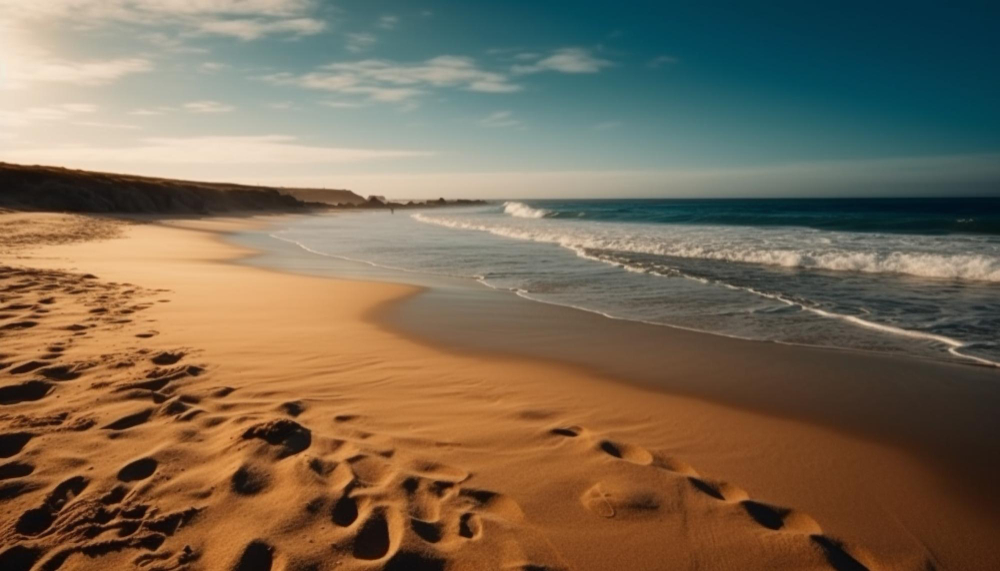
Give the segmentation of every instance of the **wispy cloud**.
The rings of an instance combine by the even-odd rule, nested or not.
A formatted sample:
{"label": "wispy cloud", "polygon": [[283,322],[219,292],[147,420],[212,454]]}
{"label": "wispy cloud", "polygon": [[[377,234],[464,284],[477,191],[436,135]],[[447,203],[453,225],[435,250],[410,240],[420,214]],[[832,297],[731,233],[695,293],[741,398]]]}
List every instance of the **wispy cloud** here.
{"label": "wispy cloud", "polygon": [[155,32],[140,34],[140,38],[148,42],[161,51],[182,54],[205,54],[211,51],[206,48],[190,45],[186,42],[186,38],[177,33]]}
{"label": "wispy cloud", "polygon": [[139,116],[156,116],[164,114],[175,110],[173,108],[165,106],[161,106],[153,108],[139,108],[126,112],[130,115]]}
{"label": "wispy cloud", "polygon": [[223,70],[230,68],[231,66],[227,64],[219,62],[214,62],[210,61],[199,64],[198,69],[199,72],[209,74],[216,73]]}
{"label": "wispy cloud", "polygon": [[[273,34],[307,35],[319,33],[325,29],[326,23],[313,16],[318,4],[315,0],[46,0],[42,1],[0,0],[0,11],[10,21],[68,20],[80,25],[95,26],[107,23],[121,23],[154,27],[171,26],[203,33],[216,34],[250,40]],[[161,39],[170,37],[161,34]]]}
{"label": "wispy cloud", "polygon": [[369,33],[347,33],[346,48],[347,50],[354,53],[362,52],[367,50],[374,46],[377,41],[376,35]]}
{"label": "wispy cloud", "polygon": [[492,128],[507,128],[522,127],[523,123],[519,120],[513,117],[513,113],[508,110],[494,112],[478,121],[480,126]]}
{"label": "wispy cloud", "polygon": [[353,62],[335,63],[323,66],[316,71],[300,75],[285,73],[272,74],[258,78],[279,85],[293,85],[307,88],[362,96],[374,101],[397,102],[409,100],[436,88],[451,88],[469,91],[492,93],[507,93],[521,90],[522,86],[511,82],[507,75],[483,69],[472,58],[460,56],[440,56],[422,62],[414,63],[400,63],[384,60],[371,59]]}
{"label": "wispy cloud", "polygon": [[80,103],[69,103],[56,105],[31,107],[14,111],[8,110],[0,110],[0,126],[15,127],[24,126],[39,122],[60,121],[71,119],[84,115],[95,113],[98,109],[97,105]]}
{"label": "wispy cloud", "polygon": [[130,57],[116,58],[101,60],[73,60],[51,57],[46,53],[38,51],[31,53],[9,54],[6,72],[0,76],[0,87],[8,89],[22,89],[34,83],[61,83],[88,86],[96,86],[108,84],[128,75],[151,71],[154,65],[146,58]]}
{"label": "wispy cloud", "polygon": [[342,101],[328,100],[324,100],[319,102],[319,104],[328,107],[336,109],[350,109],[363,107],[366,105],[362,102],[350,101]]}
{"label": "wispy cloud", "polygon": [[[515,65],[512,69],[513,73],[526,74],[544,72],[555,72],[571,74],[588,74],[595,73],[613,65],[611,61],[599,58],[591,54],[588,49],[576,47],[569,47],[556,50],[530,64],[523,64]],[[530,59],[530,57],[522,57],[517,59]],[[520,54],[524,56],[528,54]]]}
{"label": "wispy cloud", "polygon": [[299,143],[296,137],[281,135],[264,135],[260,136],[208,136],[184,138],[147,138],[123,147],[87,147],[83,146],[61,147],[49,146],[37,149],[19,149],[5,153],[5,159],[17,162],[70,165],[85,168],[104,168],[127,167],[131,165],[162,165],[166,164],[189,165],[279,165],[349,163],[374,160],[425,157],[434,153],[426,151],[332,147],[315,146]]}
{"label": "wispy cloud", "polygon": [[234,111],[236,107],[231,105],[211,100],[203,100],[185,103],[182,107],[186,110],[193,113],[226,113]]}
{"label": "wispy cloud", "polygon": [[378,20],[376,26],[379,28],[386,30],[392,30],[396,28],[399,22],[399,17],[395,15],[382,15]]}
{"label": "wispy cloud", "polygon": [[677,63],[679,61],[677,57],[666,55],[662,55],[651,59],[647,62],[646,66],[654,69]]}
{"label": "wispy cloud", "polygon": [[269,35],[286,33],[299,36],[312,35],[322,32],[325,28],[325,22],[311,18],[303,18],[268,20],[248,18],[246,19],[223,19],[213,20],[201,23],[198,28],[201,32],[238,38],[245,41],[255,40]]}

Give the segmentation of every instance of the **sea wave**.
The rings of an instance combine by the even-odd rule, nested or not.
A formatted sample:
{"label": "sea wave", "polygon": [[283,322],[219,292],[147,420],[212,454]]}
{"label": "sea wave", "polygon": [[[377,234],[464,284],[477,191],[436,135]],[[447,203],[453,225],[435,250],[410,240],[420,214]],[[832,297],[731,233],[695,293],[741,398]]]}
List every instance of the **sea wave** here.
{"label": "sea wave", "polygon": [[418,221],[458,229],[481,231],[509,238],[555,244],[577,251],[581,249],[609,250],[666,256],[833,271],[909,275],[930,278],[1000,282],[1000,252],[974,253],[966,251],[941,251],[939,246],[922,248],[920,241],[901,242],[884,236],[868,235],[863,238],[846,233],[799,230],[794,233],[742,232],[720,227],[666,228],[635,224],[630,225],[573,223],[525,224],[496,223],[483,219],[434,216],[419,213],[412,216]]}
{"label": "sea wave", "polygon": [[552,213],[546,209],[534,208],[521,202],[512,201],[504,202],[504,212],[509,215],[518,218],[526,218],[533,219],[544,218]]}
{"label": "sea wave", "polygon": [[962,352],[969,344],[948,336],[903,328],[878,322],[853,315],[848,315],[822,309],[804,301],[793,299],[784,295],[763,291],[757,288],[736,285],[720,280],[691,275],[670,267],[641,264],[616,256],[612,253],[604,253],[581,250],[576,253],[581,257],[619,267],[630,272],[649,274],[664,277],[681,277],[708,284],[713,284],[735,290],[743,291],[812,313],[824,318],[840,320],[858,326],[897,336],[934,342],[945,346],[947,351],[954,356],[992,367],[1000,367],[1000,362],[994,361]]}

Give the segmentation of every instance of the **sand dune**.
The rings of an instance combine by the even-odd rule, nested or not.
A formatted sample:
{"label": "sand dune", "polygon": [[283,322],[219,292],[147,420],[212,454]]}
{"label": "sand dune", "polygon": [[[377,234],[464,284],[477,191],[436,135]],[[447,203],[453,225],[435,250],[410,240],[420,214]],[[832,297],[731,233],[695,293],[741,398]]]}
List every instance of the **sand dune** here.
{"label": "sand dune", "polygon": [[[223,221],[123,226],[107,221],[47,218],[81,240],[120,234],[125,238],[69,243],[60,237],[28,241],[9,253],[0,278],[0,569],[337,569],[348,570],[525,569],[923,569],[940,567],[937,556],[985,569],[993,555],[987,546],[949,543],[966,557],[946,550],[933,556],[919,540],[846,513],[812,514],[772,502],[793,475],[765,474],[778,483],[763,496],[697,466],[702,434],[753,433],[762,447],[780,441],[779,454],[813,458],[807,448],[850,449],[843,436],[616,385],[567,368],[533,362],[445,354],[390,334],[365,318],[380,303],[413,295],[410,288],[288,276],[224,263],[244,253],[215,239],[214,233],[245,224]],[[884,467],[872,466],[872,474],[917,478],[921,471],[881,450]],[[827,481],[807,483],[819,497],[842,495]],[[872,538],[847,533],[853,521]],[[787,432],[800,439],[775,440]],[[827,532],[827,517],[838,531]]]}

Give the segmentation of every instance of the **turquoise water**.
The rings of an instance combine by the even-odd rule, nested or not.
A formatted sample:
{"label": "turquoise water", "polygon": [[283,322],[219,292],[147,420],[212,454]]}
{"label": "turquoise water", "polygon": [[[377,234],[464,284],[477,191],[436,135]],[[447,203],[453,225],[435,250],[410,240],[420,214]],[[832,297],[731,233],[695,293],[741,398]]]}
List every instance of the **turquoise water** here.
{"label": "turquoise water", "polygon": [[558,304],[619,318],[753,339],[904,354],[989,365],[1000,361],[1000,210],[996,199],[908,200],[532,201],[497,203],[482,207],[323,216],[304,219],[273,234],[317,255],[352,260],[398,271],[465,278],[539,302]]}

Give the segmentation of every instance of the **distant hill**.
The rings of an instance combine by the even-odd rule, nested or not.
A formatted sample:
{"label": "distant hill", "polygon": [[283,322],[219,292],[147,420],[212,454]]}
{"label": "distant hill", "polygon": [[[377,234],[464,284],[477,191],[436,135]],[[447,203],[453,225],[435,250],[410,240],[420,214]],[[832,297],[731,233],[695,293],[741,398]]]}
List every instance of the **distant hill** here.
{"label": "distant hill", "polygon": [[[288,191],[280,192],[277,188],[220,183],[199,182],[77,170],[55,167],[19,165],[0,162],[0,208],[79,212],[110,213],[203,214],[236,211],[291,211],[304,209],[311,206]],[[364,201],[349,191],[331,191],[344,192]]]}
{"label": "distant hill", "polygon": [[287,188],[191,181],[79,170],[57,167],[20,165],[0,162],[0,209],[103,213],[190,214],[206,214],[242,211],[293,211],[311,208],[383,209],[481,205],[486,203],[479,200],[439,200],[401,203],[391,202],[380,196],[363,197],[347,189]]}
{"label": "distant hill", "polygon": [[343,189],[325,189],[303,188],[279,188],[279,192],[293,196],[301,201],[326,204],[329,205],[361,205],[367,202],[365,198],[349,190]]}

